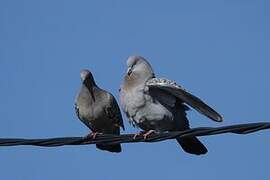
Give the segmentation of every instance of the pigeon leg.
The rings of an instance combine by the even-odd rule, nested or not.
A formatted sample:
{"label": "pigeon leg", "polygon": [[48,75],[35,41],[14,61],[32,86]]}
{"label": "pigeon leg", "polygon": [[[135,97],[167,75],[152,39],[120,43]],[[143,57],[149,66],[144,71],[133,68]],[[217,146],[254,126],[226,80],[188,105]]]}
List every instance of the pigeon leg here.
{"label": "pigeon leg", "polygon": [[144,131],[140,131],[140,132],[135,134],[133,137],[133,138],[135,141],[137,137],[140,136],[144,135],[146,133]]}
{"label": "pigeon leg", "polygon": [[148,136],[155,133],[155,130],[151,130],[147,131],[144,135],[143,133],[144,140],[146,140]]}
{"label": "pigeon leg", "polygon": [[85,138],[88,139],[96,139],[96,136],[101,134],[103,133],[94,132],[89,133]]}

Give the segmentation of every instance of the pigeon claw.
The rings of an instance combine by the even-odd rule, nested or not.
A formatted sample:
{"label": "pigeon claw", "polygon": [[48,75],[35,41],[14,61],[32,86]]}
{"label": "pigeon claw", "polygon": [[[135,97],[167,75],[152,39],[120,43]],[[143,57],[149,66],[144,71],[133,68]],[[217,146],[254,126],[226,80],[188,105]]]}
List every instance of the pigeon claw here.
{"label": "pigeon claw", "polygon": [[155,133],[155,130],[151,130],[147,131],[144,135],[143,133],[144,140],[147,140],[148,136],[150,136],[150,135]]}
{"label": "pigeon claw", "polygon": [[101,133],[96,132],[93,132],[89,133],[86,137],[86,139],[96,139],[97,135],[103,134]]}
{"label": "pigeon claw", "polygon": [[141,132],[137,133],[133,136],[133,140],[136,140],[137,137],[145,135],[144,134],[144,132],[143,131],[139,131]]}

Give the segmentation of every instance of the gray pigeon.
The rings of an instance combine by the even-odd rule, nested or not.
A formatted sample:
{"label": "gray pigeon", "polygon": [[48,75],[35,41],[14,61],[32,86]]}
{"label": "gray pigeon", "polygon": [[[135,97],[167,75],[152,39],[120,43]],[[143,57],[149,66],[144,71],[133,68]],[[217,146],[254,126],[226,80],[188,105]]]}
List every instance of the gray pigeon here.
{"label": "gray pigeon", "polygon": [[[91,73],[89,70],[82,70],[80,74],[82,82],[82,86],[76,99],[75,106],[76,113],[78,117],[88,128],[92,130],[89,136],[95,138],[96,133],[120,135],[120,127],[124,128],[123,122],[120,110],[116,100],[113,95],[106,91],[101,89],[97,86]],[[121,144],[113,145],[107,145],[97,144],[96,147],[102,150],[106,150],[110,152],[121,152]]]}
{"label": "gray pigeon", "polygon": [[[201,100],[188,92],[180,86],[179,86],[173,81],[165,79],[155,78],[155,75],[151,66],[144,57],[136,56],[130,56],[127,61],[128,71],[124,78],[124,81],[120,89],[120,97],[123,108],[132,124],[137,126],[147,132],[145,138],[152,132],[181,131],[189,129],[189,123],[185,112],[190,109],[187,105],[192,107],[204,115],[215,121],[222,122],[222,117],[217,112],[207,105]],[[207,148],[195,137],[188,137],[184,138],[177,138],[178,142],[186,152],[198,155],[207,153]]]}

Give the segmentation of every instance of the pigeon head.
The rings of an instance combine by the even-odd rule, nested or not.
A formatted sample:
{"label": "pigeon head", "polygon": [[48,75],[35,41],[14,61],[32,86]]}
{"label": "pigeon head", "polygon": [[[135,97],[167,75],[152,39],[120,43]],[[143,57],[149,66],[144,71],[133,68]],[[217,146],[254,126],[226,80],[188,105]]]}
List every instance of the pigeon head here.
{"label": "pigeon head", "polygon": [[127,61],[128,70],[127,71],[127,76],[131,76],[139,78],[143,78],[148,80],[149,78],[153,78],[155,76],[152,68],[148,61],[144,58],[140,56],[130,56]]}
{"label": "pigeon head", "polygon": [[81,79],[84,84],[86,84],[94,86],[96,85],[95,81],[92,74],[89,70],[85,69],[83,69],[82,71],[81,69],[80,75]]}

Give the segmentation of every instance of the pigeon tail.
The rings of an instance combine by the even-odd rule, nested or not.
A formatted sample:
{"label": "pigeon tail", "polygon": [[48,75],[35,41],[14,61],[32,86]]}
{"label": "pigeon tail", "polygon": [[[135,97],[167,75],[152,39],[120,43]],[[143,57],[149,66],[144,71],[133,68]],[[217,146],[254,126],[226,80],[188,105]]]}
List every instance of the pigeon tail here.
{"label": "pigeon tail", "polygon": [[112,145],[107,145],[97,144],[96,146],[98,149],[107,151],[115,153],[120,153],[121,151],[121,145],[120,144]]}
{"label": "pigeon tail", "polygon": [[206,147],[195,137],[186,137],[184,138],[177,138],[178,143],[179,143],[185,152],[196,155],[202,155],[207,153],[208,151]]}

